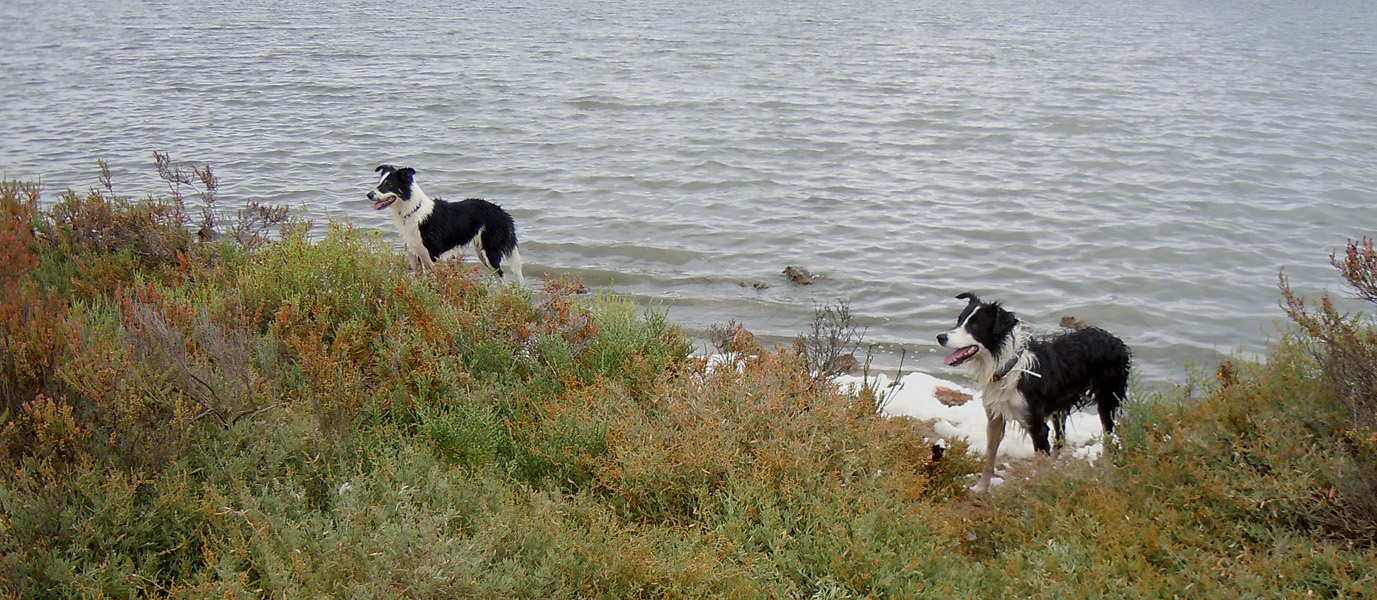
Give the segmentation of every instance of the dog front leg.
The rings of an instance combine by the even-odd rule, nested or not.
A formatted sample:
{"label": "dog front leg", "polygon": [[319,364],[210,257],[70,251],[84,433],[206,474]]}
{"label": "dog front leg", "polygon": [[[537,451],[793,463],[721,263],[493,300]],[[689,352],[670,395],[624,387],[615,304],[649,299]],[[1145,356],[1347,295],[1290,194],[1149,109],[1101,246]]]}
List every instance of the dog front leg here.
{"label": "dog front leg", "polygon": [[1005,417],[1001,414],[991,415],[987,414],[988,418],[987,425],[987,441],[985,461],[980,480],[971,490],[974,494],[984,494],[988,493],[993,475],[997,452],[1005,432]]}
{"label": "dog front leg", "polygon": [[409,262],[412,269],[418,273],[424,273],[434,269],[434,261],[430,256],[429,252],[424,249],[418,252],[414,250],[409,253]]}

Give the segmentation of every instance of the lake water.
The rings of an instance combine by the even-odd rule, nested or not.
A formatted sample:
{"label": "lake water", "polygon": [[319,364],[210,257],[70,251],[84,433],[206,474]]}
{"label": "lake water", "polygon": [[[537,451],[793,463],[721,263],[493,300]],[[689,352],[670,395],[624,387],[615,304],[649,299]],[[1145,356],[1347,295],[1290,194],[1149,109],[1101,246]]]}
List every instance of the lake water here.
{"label": "lake water", "polygon": [[[7,178],[41,179],[48,193],[96,186],[96,158],[107,159],[123,194],[158,192],[150,151],[216,167],[228,205],[250,196],[396,234],[364,198],[380,162],[412,165],[431,196],[490,198],[515,214],[529,277],[560,272],[664,308],[692,333],[734,319],[769,339],[786,339],[807,328],[816,303],[845,299],[870,341],[907,351],[907,367],[944,374],[933,336],[955,320],[960,292],[975,291],[1050,329],[1071,314],[1119,333],[1133,347],[1144,379],[1182,379],[1184,363],[1211,364],[1222,351],[1260,352],[1281,318],[1275,281],[1282,267],[1310,295],[1339,284],[1327,256],[1348,238],[1377,234],[1377,8],[1368,0],[969,1],[827,2],[716,1],[500,3],[152,2],[6,0],[0,4],[0,169]],[[791,286],[779,272],[789,264],[828,274],[817,286]]]}

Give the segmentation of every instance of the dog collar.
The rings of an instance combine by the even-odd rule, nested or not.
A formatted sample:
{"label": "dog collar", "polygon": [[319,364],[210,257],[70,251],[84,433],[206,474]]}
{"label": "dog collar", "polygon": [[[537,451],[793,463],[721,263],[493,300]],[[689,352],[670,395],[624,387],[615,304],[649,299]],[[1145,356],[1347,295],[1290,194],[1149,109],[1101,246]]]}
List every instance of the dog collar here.
{"label": "dog collar", "polygon": [[1000,381],[1013,371],[1015,366],[1022,355],[1024,351],[1019,351],[1009,362],[993,375],[992,380],[994,382]]}
{"label": "dog collar", "polygon": [[402,219],[406,219],[413,215],[421,209],[423,205],[423,203],[418,202],[416,207],[406,214],[402,216]]}

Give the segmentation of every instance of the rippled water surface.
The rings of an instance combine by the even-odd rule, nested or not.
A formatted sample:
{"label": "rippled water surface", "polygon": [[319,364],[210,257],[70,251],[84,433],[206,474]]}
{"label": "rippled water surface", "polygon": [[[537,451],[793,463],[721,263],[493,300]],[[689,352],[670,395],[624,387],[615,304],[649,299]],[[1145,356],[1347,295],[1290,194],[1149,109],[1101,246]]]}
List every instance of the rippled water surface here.
{"label": "rippled water surface", "polygon": [[[667,309],[692,332],[734,318],[764,336],[790,337],[808,326],[815,303],[846,298],[869,340],[908,350],[908,366],[942,372],[932,336],[955,320],[959,291],[978,291],[1046,327],[1071,314],[1118,332],[1136,350],[1142,377],[1180,379],[1184,363],[1209,363],[1218,352],[1262,350],[1278,319],[1276,280],[1281,267],[1311,295],[1338,283],[1326,257],[1348,237],[1377,234],[1377,10],[1365,1],[1011,1],[796,2],[736,1],[461,3],[440,7],[404,3],[7,1],[0,4],[0,170],[8,178],[41,179],[49,192],[96,185],[96,157],[111,163],[119,192],[157,192],[150,152],[216,166],[226,200],[252,196],[391,232],[391,222],[362,199],[378,162],[412,165],[432,196],[487,196],[517,217],[528,276],[566,272]],[[779,272],[793,264],[830,276],[817,286],[793,287]]]}

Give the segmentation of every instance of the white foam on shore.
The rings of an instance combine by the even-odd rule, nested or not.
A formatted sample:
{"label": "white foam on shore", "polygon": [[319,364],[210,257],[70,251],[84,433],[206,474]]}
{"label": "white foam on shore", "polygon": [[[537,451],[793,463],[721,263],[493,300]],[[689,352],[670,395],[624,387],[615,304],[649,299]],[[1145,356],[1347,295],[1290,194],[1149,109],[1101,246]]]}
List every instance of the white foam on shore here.
{"label": "white foam on shore", "polygon": [[[966,439],[972,452],[983,455],[986,445],[986,418],[979,392],[963,385],[921,373],[912,373],[902,377],[896,387],[890,388],[892,378],[882,374],[871,378],[872,382],[878,380],[882,393],[889,393],[888,401],[882,408],[882,414],[893,417],[905,416],[932,422],[934,430],[943,440]],[[1103,453],[1102,426],[1097,415],[1089,412],[1075,412],[1067,420],[1066,449],[1072,456],[1093,462]],[[1009,424],[998,452],[998,457],[1017,458],[1033,457],[1035,453],[1030,437],[1017,425]],[[954,389],[971,396],[970,400],[959,406],[947,406],[937,399],[936,392],[938,387]],[[837,381],[845,387],[858,390],[863,381],[861,377],[843,375]]]}

